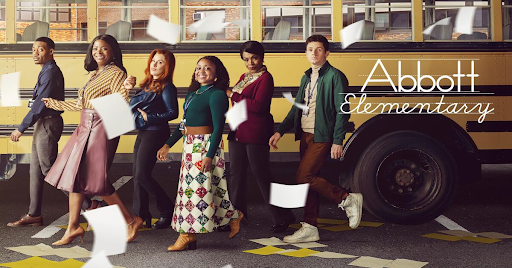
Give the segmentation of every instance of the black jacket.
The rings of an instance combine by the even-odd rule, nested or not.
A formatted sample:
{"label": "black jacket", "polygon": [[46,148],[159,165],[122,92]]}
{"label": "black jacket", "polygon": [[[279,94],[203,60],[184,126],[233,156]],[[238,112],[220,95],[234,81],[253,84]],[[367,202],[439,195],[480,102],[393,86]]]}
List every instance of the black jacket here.
{"label": "black jacket", "polygon": [[[172,120],[177,118],[179,114],[177,98],[177,88],[171,83],[167,83],[164,88],[161,94],[157,94],[151,91],[147,92],[144,90],[139,90],[130,102],[130,107],[135,119],[135,124],[137,129],[160,129],[164,127],[168,128],[168,121]],[[148,121],[146,123],[138,109],[139,108],[146,112]]]}

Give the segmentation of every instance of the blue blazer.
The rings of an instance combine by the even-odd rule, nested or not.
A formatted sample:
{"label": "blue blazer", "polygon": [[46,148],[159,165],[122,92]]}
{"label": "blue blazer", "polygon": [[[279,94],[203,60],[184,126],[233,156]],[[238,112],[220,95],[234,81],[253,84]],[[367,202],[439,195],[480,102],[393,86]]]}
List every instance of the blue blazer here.
{"label": "blue blazer", "polygon": [[[161,94],[157,94],[151,91],[147,92],[142,89],[136,92],[136,95],[130,100],[130,107],[135,119],[135,124],[137,129],[160,129],[164,127],[168,128],[168,121],[172,120],[177,118],[179,114],[177,98],[177,88],[171,83],[167,83],[164,88]],[[147,122],[143,119],[142,115],[138,110],[139,108],[147,113]]]}

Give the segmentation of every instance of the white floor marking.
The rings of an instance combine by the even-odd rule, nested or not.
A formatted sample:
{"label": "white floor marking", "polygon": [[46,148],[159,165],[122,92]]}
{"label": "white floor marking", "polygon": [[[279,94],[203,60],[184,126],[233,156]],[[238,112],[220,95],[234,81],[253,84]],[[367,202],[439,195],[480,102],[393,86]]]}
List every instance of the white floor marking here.
{"label": "white floor marking", "polygon": [[434,220],[436,221],[450,230],[460,230],[469,232],[468,230],[458,224],[447,217],[443,215],[441,215]]}
{"label": "white floor marking", "polygon": [[[45,228],[37,233],[38,234],[33,235],[32,238],[49,238],[51,237],[62,229],[62,228],[56,226],[68,225],[68,213],[65,214],[53,222]],[[117,181],[113,183],[114,188],[117,190],[129,181],[131,180],[132,176],[122,176],[122,177],[117,180]],[[100,198],[96,196],[92,198],[99,201],[103,200]]]}

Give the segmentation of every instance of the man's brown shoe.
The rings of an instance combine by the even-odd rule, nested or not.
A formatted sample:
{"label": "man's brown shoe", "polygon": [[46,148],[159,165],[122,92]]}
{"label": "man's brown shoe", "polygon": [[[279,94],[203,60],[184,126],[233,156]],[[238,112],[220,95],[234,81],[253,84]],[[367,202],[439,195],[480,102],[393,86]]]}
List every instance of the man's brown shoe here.
{"label": "man's brown shoe", "polygon": [[33,217],[28,214],[25,214],[20,220],[13,222],[8,223],[7,226],[12,227],[19,227],[28,225],[33,226],[42,226],[43,224],[43,220],[42,216],[34,217]]}

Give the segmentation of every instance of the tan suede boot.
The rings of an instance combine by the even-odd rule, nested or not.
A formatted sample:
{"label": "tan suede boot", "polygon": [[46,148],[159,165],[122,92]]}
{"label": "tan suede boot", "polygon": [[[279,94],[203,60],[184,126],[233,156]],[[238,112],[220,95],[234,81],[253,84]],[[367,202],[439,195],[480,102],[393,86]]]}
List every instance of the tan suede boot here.
{"label": "tan suede boot", "polygon": [[179,251],[183,250],[188,246],[189,251],[190,250],[195,250],[197,246],[196,242],[197,238],[195,233],[180,233],[180,234],[174,245],[168,247],[168,251]]}

